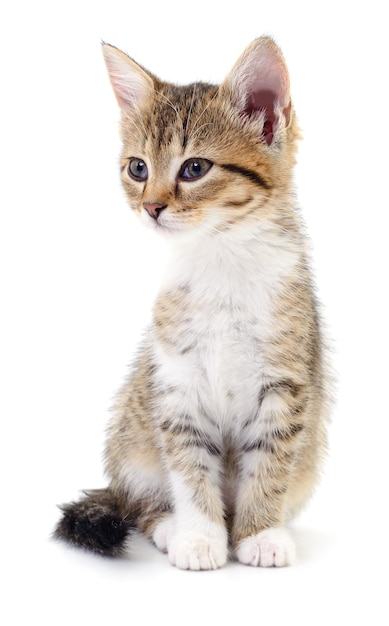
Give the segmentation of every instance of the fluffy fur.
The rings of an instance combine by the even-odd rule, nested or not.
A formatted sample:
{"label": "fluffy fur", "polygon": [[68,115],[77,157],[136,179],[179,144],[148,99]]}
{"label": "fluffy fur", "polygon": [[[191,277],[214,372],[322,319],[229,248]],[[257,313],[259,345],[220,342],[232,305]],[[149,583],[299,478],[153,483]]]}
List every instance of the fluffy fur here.
{"label": "fluffy fur", "polygon": [[56,536],[101,553],[118,554],[133,523],[166,553],[171,563],[183,569],[216,569],[225,563],[230,552],[242,563],[257,566],[282,566],[293,562],[294,545],[285,525],[311,495],[323,456],[328,397],[321,336],[304,235],[292,190],[292,173],[299,130],[290,97],[287,67],[280,51],[271,38],[258,38],[248,47],[220,87],[199,82],[185,87],[164,83],[114,47],[104,44],[103,50],[111,82],[122,113],[122,179],[129,203],[146,225],[170,237],[172,253],[168,270],[154,307],[153,320],[127,380],[118,396],[108,435],[105,456],[109,488],[86,494],[81,501],[64,506],[64,517],[56,530]]}

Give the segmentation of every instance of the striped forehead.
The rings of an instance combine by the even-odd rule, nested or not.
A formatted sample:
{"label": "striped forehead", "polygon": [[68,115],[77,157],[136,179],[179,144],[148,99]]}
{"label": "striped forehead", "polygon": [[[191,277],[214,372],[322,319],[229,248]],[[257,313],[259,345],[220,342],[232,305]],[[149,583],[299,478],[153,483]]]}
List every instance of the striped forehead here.
{"label": "striped forehead", "polygon": [[149,138],[156,150],[177,142],[185,149],[188,138],[199,118],[205,110],[208,103],[216,91],[216,87],[203,83],[194,83],[187,86],[181,87],[170,85],[165,85],[156,93],[154,105],[148,121],[148,129]]}

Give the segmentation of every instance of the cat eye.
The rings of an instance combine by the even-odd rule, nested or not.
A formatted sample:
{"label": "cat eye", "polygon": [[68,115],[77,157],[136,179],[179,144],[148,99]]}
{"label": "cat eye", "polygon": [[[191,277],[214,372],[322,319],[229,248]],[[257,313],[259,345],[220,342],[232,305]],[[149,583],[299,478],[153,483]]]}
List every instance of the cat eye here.
{"label": "cat eye", "polygon": [[212,162],[206,159],[200,158],[195,158],[185,161],[179,173],[179,178],[187,181],[197,179],[205,175],[211,168],[213,164]]}
{"label": "cat eye", "polygon": [[130,160],[128,167],[128,173],[130,177],[137,181],[143,181],[147,180],[148,176],[148,169],[146,163],[141,159],[133,157]]}

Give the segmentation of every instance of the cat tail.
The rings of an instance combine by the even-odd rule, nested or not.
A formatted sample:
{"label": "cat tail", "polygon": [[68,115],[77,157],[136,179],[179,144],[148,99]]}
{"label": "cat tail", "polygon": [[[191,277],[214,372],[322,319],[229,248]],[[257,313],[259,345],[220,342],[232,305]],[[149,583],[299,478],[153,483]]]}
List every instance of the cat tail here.
{"label": "cat tail", "polygon": [[61,505],[62,516],[53,533],[53,537],[66,542],[74,546],[80,547],[101,555],[114,557],[123,556],[128,546],[128,540],[130,536],[136,529],[135,521],[128,515],[124,515],[119,500],[110,488],[84,491],[83,496],[80,500]]}

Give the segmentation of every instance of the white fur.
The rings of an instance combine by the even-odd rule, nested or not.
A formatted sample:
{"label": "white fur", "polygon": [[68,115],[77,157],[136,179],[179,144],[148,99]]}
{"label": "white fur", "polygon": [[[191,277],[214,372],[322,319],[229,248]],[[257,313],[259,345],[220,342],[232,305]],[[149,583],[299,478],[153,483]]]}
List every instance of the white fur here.
{"label": "white fur", "polygon": [[[177,394],[166,401],[174,404],[173,411],[197,413],[199,402],[207,414],[229,429],[240,430],[241,424],[236,418],[248,419],[258,408],[258,397],[261,381],[276,375],[263,360],[261,348],[272,335],[274,301],[282,290],[285,278],[293,272],[299,257],[299,252],[293,241],[278,233],[269,224],[263,223],[234,230],[234,234],[220,233],[214,238],[208,233],[192,237],[180,237],[174,248],[164,283],[165,290],[189,285],[194,303],[190,326],[185,327],[185,338],[188,344],[196,344],[196,348],[182,355],[166,351],[164,346],[156,345],[155,356],[160,365],[158,375],[161,386],[178,388]],[[179,320],[174,332],[181,330]]]}
{"label": "white fur", "polygon": [[167,552],[171,539],[175,533],[176,527],[176,521],[174,515],[170,514],[156,525],[153,535],[153,541],[160,551]]}
{"label": "white fur", "polygon": [[[215,569],[223,566],[227,559],[227,532],[224,525],[213,522],[205,515],[201,513],[193,503],[193,492],[184,481],[181,475],[177,472],[171,472],[171,484],[176,504],[174,532],[171,525],[168,531],[170,535],[166,539],[168,554],[170,563],[182,569],[201,570]],[[163,527],[160,534],[163,534]],[[157,533],[157,540],[160,538]]]}
{"label": "white fur", "polygon": [[271,567],[281,567],[291,565],[295,558],[295,545],[288,531],[283,528],[269,528],[261,532],[254,536],[247,538],[241,542],[236,551],[237,558],[241,563],[252,566]]}
{"label": "white fur", "polygon": [[200,570],[207,570],[220,568],[227,562],[227,547],[225,537],[210,536],[209,534],[193,529],[187,532],[178,532],[173,538],[170,543],[168,551],[168,557],[171,564],[181,569]]}

